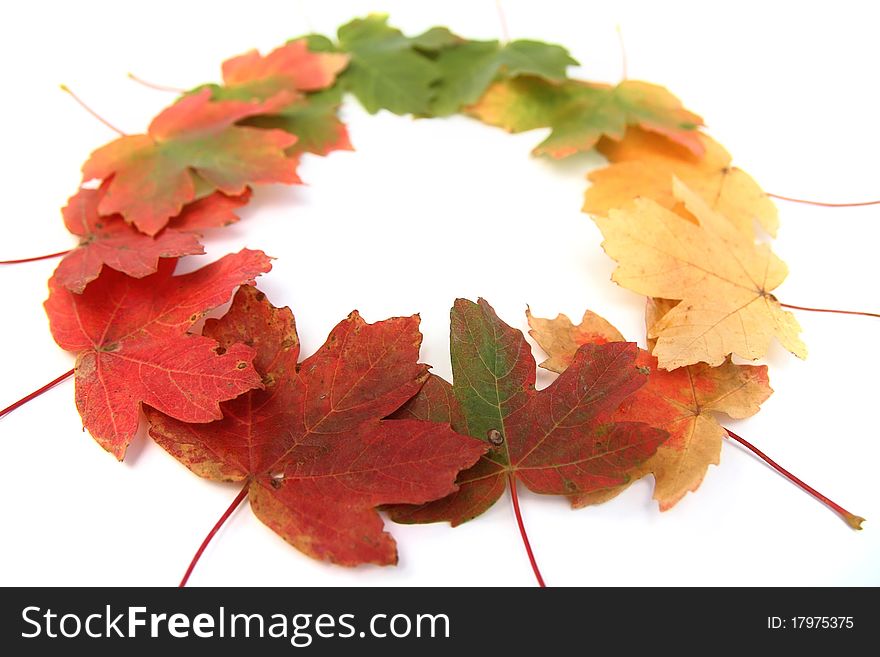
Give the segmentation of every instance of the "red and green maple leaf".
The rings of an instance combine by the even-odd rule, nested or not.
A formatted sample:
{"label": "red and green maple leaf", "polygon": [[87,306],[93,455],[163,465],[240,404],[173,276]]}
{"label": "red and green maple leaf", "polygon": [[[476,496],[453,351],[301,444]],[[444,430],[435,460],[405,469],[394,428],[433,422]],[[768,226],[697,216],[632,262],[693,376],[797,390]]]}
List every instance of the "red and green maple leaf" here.
{"label": "red and green maple leaf", "polygon": [[240,288],[229,312],[222,319],[206,321],[203,334],[229,350],[242,341],[255,349],[254,365],[263,377],[264,387],[222,404],[224,419],[208,424],[189,424],[147,408],[151,437],[195,473],[212,480],[244,482],[254,513],[280,536],[309,556],[351,566],[363,563],[386,565],[398,562],[394,539],[385,531],[376,506],[397,503],[423,503],[455,492],[457,472],[473,464],[486,449],[486,444],[456,433],[446,424],[422,420],[382,419],[417,393],[428,376],[428,367],[417,362],[421,339],[417,316],[395,318],[367,325],[355,311],[332,330],[324,346],[298,365],[299,342],[292,312],[273,307],[256,288]]}
{"label": "red and green maple leaf", "polygon": [[342,90],[334,85],[339,74],[348,66],[349,56],[343,53],[310,51],[305,38],[287,43],[264,56],[254,50],[226,61],[222,66],[224,85],[209,85],[214,100],[236,100],[262,103],[264,109],[260,114],[241,120],[240,125],[283,130],[297,136],[297,141],[287,149],[288,156],[306,152],[323,155],[335,150],[352,150],[346,127],[339,119],[337,114],[342,98]]}
{"label": "red and green maple leaf", "polygon": [[342,101],[343,91],[339,86],[323,91],[309,94],[269,114],[253,116],[241,121],[239,125],[250,126],[265,129],[277,129],[286,131],[296,136],[298,140],[286,151],[291,157],[306,152],[322,156],[334,151],[353,149],[346,126],[338,117],[338,110]]}
{"label": "red and green maple leaf", "polygon": [[225,61],[222,65],[223,87],[216,88],[219,99],[267,102],[275,106],[282,106],[301,96],[303,92],[313,92],[328,88],[334,84],[338,75],[348,65],[349,56],[343,53],[323,52],[313,52],[309,50],[306,39],[297,39],[277,48],[265,56],[254,50]]}
{"label": "red and green maple leaf", "polygon": [[298,183],[297,160],[286,156],[285,151],[295,143],[297,137],[281,130],[264,130],[253,127],[234,125],[240,120],[265,111],[263,104],[233,100],[213,102],[209,88],[183,98],[159,114],[150,125],[147,134],[123,136],[93,152],[83,167],[83,180],[112,179],[97,209],[100,215],[118,214],[148,235],[155,235],[188,203],[196,199],[197,189],[201,184],[229,195],[241,195],[250,183]]}
{"label": "red and green maple leaf", "polygon": [[50,294],[45,306],[53,336],[61,348],[78,354],[75,369],[76,403],[85,427],[102,446],[121,460],[138,427],[141,402],[146,403],[186,422],[207,422],[221,418],[219,402],[236,397],[247,390],[263,385],[252,365],[254,350],[244,345],[232,345],[222,351],[211,338],[186,333],[206,312],[227,302],[235,288],[272,269],[269,259],[262,251],[243,250],[186,275],[172,276],[177,260],[161,259],[156,273],[138,280],[109,268],[80,294],[72,293],[54,277],[49,282]]}
{"label": "red and green maple leaf", "polygon": [[461,299],[456,301],[451,314],[452,385],[436,376],[394,416],[450,422],[454,429],[489,443],[491,448],[474,467],[462,473],[458,479],[459,491],[441,500],[418,506],[396,506],[389,509],[392,520],[405,523],[450,521],[454,526],[480,515],[495,503],[508,485],[514,486],[518,480],[535,493],[574,496],[627,483],[630,472],[653,455],[669,434],[640,422],[603,422],[602,414],[617,407],[644,384],[647,378],[637,367],[638,348],[632,343],[581,346],[570,367],[545,390],[535,390],[536,365],[529,346],[521,332],[502,322],[484,299],[476,303]]}
{"label": "red and green maple leaf", "polygon": [[204,249],[198,238],[200,233],[207,228],[225,226],[238,220],[235,210],[247,203],[250,197],[249,189],[239,196],[227,196],[219,191],[186,205],[181,213],[172,219],[168,226],[152,237],[139,232],[119,215],[102,216],[98,214],[98,207],[110,182],[105,182],[99,190],[80,189],[62,210],[65,225],[70,232],[80,238],[80,244],[65,256],[54,272],[56,281],[75,293],[81,293],[92,280],[97,279],[104,265],[135,278],[141,278],[157,272],[159,258],[170,258],[204,253]]}

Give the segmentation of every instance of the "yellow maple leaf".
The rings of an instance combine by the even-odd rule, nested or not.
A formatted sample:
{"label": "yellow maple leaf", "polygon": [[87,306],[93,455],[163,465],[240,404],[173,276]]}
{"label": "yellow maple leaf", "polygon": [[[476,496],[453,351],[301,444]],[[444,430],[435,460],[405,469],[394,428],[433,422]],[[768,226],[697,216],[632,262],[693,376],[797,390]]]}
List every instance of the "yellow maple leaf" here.
{"label": "yellow maple leaf", "polygon": [[746,235],[753,236],[755,220],[771,235],[775,236],[779,226],[776,207],[768,196],[748,174],[731,164],[731,156],[720,144],[703,134],[697,135],[705,149],[702,157],[659,135],[631,126],[621,141],[603,138],[596,147],[613,164],[589,173],[587,177],[592,184],[585,193],[583,211],[591,214],[606,215],[612,209],[621,207],[638,197],[646,197],[694,222],[694,218],[674,196],[672,184],[673,178],[677,177],[716,211],[731,221]]}
{"label": "yellow maple leaf", "polygon": [[700,223],[694,224],[650,199],[637,199],[625,208],[611,211],[607,217],[593,217],[604,236],[603,249],[619,263],[611,279],[622,286],[649,297],[674,299],[682,301],[650,328],[649,337],[658,339],[653,352],[662,368],[671,369],[701,362],[719,366],[732,353],[752,361],[764,356],[774,336],[786,349],[803,359],[806,355],[806,347],[799,337],[800,326],[792,314],[784,310],[771,292],[781,284],[787,275],[787,267],[764,243],[758,243],[738,230],[726,218],[709,208],[703,199],[678,180],[673,179],[673,194]]}

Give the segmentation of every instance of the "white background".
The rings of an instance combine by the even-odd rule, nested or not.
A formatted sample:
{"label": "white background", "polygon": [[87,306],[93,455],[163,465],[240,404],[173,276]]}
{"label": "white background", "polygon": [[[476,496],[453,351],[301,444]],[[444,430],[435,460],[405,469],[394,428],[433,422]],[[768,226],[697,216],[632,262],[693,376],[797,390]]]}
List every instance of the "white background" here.
{"label": "white background", "polygon": [[[277,305],[291,305],[308,355],[338,320],[357,307],[369,321],[420,311],[424,336],[423,359],[448,378],[448,309],[455,297],[485,296],[510,324],[525,329],[525,304],[544,317],[562,311],[577,319],[588,306],[643,344],[643,299],[609,282],[613,265],[600,248],[600,233],[579,210],[586,169],[602,163],[598,156],[582,156],[557,164],[529,157],[542,132],[512,136],[463,118],[419,122],[383,113],[370,118],[353,102],[343,108],[357,152],[305,158],[300,171],[308,187],[259,189],[241,224],[209,236],[209,256],[187,260],[188,269],[243,247],[262,248],[279,259],[259,284]],[[878,319],[798,313],[811,356],[803,363],[774,346],[767,359],[776,393],[755,418],[729,424],[828,496],[869,519],[863,532],[850,531],[836,516],[733,444],[724,445],[721,468],[711,467],[703,486],[668,513],[658,513],[645,480],[605,506],[573,512],[563,500],[523,493],[523,509],[537,557],[550,585],[737,585],[880,584],[880,498],[877,481]],[[583,63],[579,76],[616,83],[622,74],[616,25],[624,34],[631,76],[665,85],[705,118],[710,131],[767,190],[843,202],[880,196],[877,67],[880,56],[875,3],[533,2],[503,0],[511,35],[562,43]],[[126,72],[181,88],[218,78],[221,60],[255,46],[265,51],[310,29],[330,34],[348,18],[388,10],[394,24],[412,33],[440,23],[472,38],[499,38],[499,22],[493,0],[442,2],[215,2],[20,2],[6,6],[0,32],[3,78],[0,135],[4,207],[0,260],[48,253],[72,246],[57,211],[77,187],[79,167],[92,149],[115,137],[57,89],[63,81],[123,131],[139,132],[172,97],[126,80]],[[81,431],[70,381],[0,421],[1,584],[175,585],[201,539],[236,493],[236,487],[201,481],[141,435],[120,465]],[[399,567],[343,569],[312,561],[285,544],[243,507],[215,539],[191,580],[192,585],[533,585],[507,498],[482,517],[463,526],[392,526],[402,554]],[[792,270],[778,297],[794,304],[880,311],[878,252],[880,208],[824,210],[780,203],[782,229],[774,248]],[[3,302],[1,407],[71,368],[74,358],[54,345],[41,306],[55,261],[0,268]]]}

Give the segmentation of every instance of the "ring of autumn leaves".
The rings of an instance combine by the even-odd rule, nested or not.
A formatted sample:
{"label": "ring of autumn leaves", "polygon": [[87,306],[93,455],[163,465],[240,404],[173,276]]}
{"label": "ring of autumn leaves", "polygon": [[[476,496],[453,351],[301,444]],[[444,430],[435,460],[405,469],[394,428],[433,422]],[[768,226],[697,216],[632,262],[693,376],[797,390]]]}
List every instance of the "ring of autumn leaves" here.
{"label": "ring of autumn leaves", "polygon": [[[483,513],[510,487],[515,505],[516,481],[537,493],[567,496],[576,507],[608,500],[640,476],[653,473],[659,507],[666,510],[699,486],[709,464],[717,464],[724,431],[715,415],[752,416],[771,393],[766,367],[734,363],[732,356],[760,359],[774,338],[795,355],[805,357],[797,322],[771,294],[787,275],[785,266],[755,234],[755,223],[772,236],[778,227],[775,206],[723,148],[700,130],[701,120],[662,87],[628,80],[614,87],[567,78],[566,68],[576,63],[562,47],[531,41],[468,41],[440,27],[408,38],[378,15],[340,27],[336,42],[316,34],[292,41],[266,55],[252,51],[222,64],[223,83],[195,87],[158,115],[143,135],[125,135],[93,152],[83,167],[84,184],[63,210],[64,225],[82,241],[55,269],[46,308],[56,343],[76,355],[75,398],[84,426],[104,448],[122,460],[144,412],[152,438],[193,472],[208,479],[241,482],[257,517],[307,555],[345,565],[397,563],[396,546],[376,509],[383,508],[395,522],[465,522]],[[647,298],[648,350],[640,349],[591,311],[577,327],[566,317],[529,319],[532,335],[550,356],[541,366],[561,374],[546,390],[535,390],[536,366],[523,333],[501,321],[487,302],[456,301],[451,313],[452,384],[432,374],[418,361],[420,340],[417,315],[366,324],[355,311],[335,327],[320,350],[301,361],[292,311],[276,308],[251,283],[272,266],[263,252],[243,250],[186,275],[173,276],[178,257],[203,253],[200,238],[205,231],[237,221],[235,210],[249,201],[251,184],[300,182],[296,172],[300,156],[352,148],[337,111],[345,91],[353,94],[367,110],[434,118],[460,112],[512,132],[550,127],[549,135],[534,153],[557,158],[596,148],[610,164],[590,174],[584,207],[605,235],[604,250],[619,263],[612,279]],[[238,287],[230,310],[195,333],[191,329],[207,312],[227,302]]]}

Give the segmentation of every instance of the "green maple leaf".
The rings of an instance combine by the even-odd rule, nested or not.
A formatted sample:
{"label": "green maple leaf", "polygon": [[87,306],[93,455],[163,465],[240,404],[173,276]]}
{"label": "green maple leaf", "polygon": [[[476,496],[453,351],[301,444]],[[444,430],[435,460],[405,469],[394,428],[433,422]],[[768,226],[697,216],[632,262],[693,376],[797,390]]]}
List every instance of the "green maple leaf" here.
{"label": "green maple leaf", "polygon": [[[440,68],[427,54],[456,43],[459,39],[443,28],[435,28],[419,36],[411,38],[387,24],[387,16],[377,14],[352,21],[338,29],[338,49],[351,55],[349,67],[342,76],[346,89],[353,93],[368,112],[373,113],[386,109],[396,114],[424,114],[428,112],[433,94],[433,85],[440,76]],[[327,41],[312,37],[309,43],[311,49],[325,50],[329,47]]]}
{"label": "green maple leaf", "polygon": [[412,46],[417,49],[429,53],[434,53],[463,42],[463,38],[456,35],[447,28],[443,27],[434,27],[419,35],[409,39]]}
{"label": "green maple leaf", "polygon": [[493,84],[479,101],[467,110],[476,118],[514,133],[540,128],[552,127],[550,135],[535,148],[535,153],[560,158],[591,149],[603,135],[616,140],[622,139],[627,125],[634,125],[661,134],[700,155],[704,149],[697,130],[702,124],[702,119],[684,108],[678,99],[662,87],[639,81],[625,81],[614,87],[571,80],[556,85],[534,76],[522,76]]}
{"label": "green maple leaf", "polygon": [[310,51],[323,53],[344,52],[350,56],[350,64],[340,78],[345,89],[352,92],[370,114],[384,108],[396,114],[413,114],[423,116],[442,116],[455,113],[464,106],[476,102],[494,80],[501,74],[510,76],[529,75],[556,82],[565,80],[567,67],[578,64],[563,47],[523,39],[502,45],[497,41],[467,41],[443,27],[435,27],[415,37],[408,37],[399,30],[388,25],[386,15],[375,14],[351,22],[338,29],[338,44],[320,35],[305,36]]}
{"label": "green maple leaf", "polygon": [[560,82],[566,79],[566,67],[578,64],[563,47],[534,41],[518,40],[502,46],[498,41],[472,41],[448,48],[439,53],[436,61],[441,72],[431,109],[434,116],[441,116],[456,113],[464,106],[477,102],[492,82],[502,72],[509,76],[532,75],[546,80]]}

